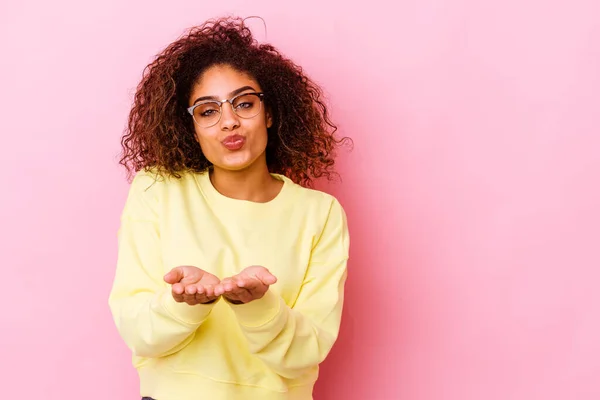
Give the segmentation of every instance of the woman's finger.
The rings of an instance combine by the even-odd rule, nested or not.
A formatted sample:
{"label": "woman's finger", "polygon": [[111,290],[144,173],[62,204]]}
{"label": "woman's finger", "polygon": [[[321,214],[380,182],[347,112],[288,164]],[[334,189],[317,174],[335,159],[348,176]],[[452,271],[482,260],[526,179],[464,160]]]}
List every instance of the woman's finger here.
{"label": "woman's finger", "polygon": [[214,285],[214,289],[213,293],[215,296],[219,296],[223,294],[228,291],[228,287],[230,291],[231,289],[230,285],[227,284],[231,282],[231,278],[225,278],[227,279],[223,279],[219,284]]}
{"label": "woman's finger", "polygon": [[188,284],[185,288],[185,293],[188,295],[195,295],[197,292],[197,285],[193,284],[189,285]]}
{"label": "woman's finger", "polygon": [[184,302],[185,302],[189,305],[195,305],[196,303],[195,294],[192,295],[186,294],[183,295]]}
{"label": "woman's finger", "polygon": [[269,272],[268,271],[264,273],[257,276],[262,282],[264,284],[268,286],[273,284],[277,282],[277,278]]}
{"label": "woman's finger", "polygon": [[216,288],[212,285],[206,285],[202,287],[203,293],[203,294],[209,298],[213,297],[217,297],[219,296],[215,294],[215,290]]}
{"label": "woman's finger", "polygon": [[181,295],[184,293],[184,286],[180,283],[176,283],[172,285],[172,291],[174,294]]}
{"label": "woman's finger", "polygon": [[196,303],[199,304],[203,304],[211,302],[217,299],[215,298],[217,297],[209,297],[204,294],[196,294]]}
{"label": "woman's finger", "polygon": [[177,268],[174,268],[165,275],[164,278],[165,282],[169,283],[170,284],[174,284],[180,281],[183,277],[183,273],[181,268],[179,267],[175,267]]}
{"label": "woman's finger", "polygon": [[176,302],[180,302],[180,303],[184,301],[183,296],[184,295],[173,293],[172,291],[172,295],[174,299]]}
{"label": "woman's finger", "polygon": [[238,276],[235,280],[237,286],[241,288],[245,288],[252,291],[253,290],[259,286],[263,285],[262,280],[261,282],[258,278],[245,276]]}

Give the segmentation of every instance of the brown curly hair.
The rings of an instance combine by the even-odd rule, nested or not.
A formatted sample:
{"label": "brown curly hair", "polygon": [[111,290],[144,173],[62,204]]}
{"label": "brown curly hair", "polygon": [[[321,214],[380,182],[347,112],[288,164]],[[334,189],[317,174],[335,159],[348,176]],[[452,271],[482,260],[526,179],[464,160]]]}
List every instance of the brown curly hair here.
{"label": "brown curly hair", "polygon": [[241,18],[227,17],[209,20],[200,26],[192,28],[161,52],[145,69],[136,93],[125,133],[121,141],[122,155],[119,163],[127,169],[129,177],[135,172],[145,168],[155,168],[158,172],[179,178],[182,171],[203,172],[210,166],[195,138],[193,120],[186,110],[192,86],[207,68],[214,65],[228,65],[255,78],[265,94],[265,104],[273,119],[273,126],[268,129],[267,164],[270,172],[282,174],[302,185],[311,186],[314,179],[325,177],[329,179],[337,175],[334,169],[334,160],[337,146],[352,142],[348,137],[336,138],[337,127],[330,119],[321,88],[305,75],[301,67],[293,63],[270,44],[260,44],[254,39],[250,30]]}

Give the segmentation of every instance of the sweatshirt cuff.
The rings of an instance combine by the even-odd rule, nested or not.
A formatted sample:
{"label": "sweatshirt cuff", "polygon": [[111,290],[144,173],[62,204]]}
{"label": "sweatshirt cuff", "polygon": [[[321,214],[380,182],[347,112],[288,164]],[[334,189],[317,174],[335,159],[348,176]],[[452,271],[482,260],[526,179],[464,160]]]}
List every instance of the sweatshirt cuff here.
{"label": "sweatshirt cuff", "polygon": [[170,287],[168,287],[159,297],[159,302],[163,307],[173,318],[190,325],[200,324],[207,318],[215,305],[219,300],[209,304],[199,304],[191,306],[184,302],[180,303],[173,298]]}
{"label": "sweatshirt cuff", "polygon": [[279,313],[281,309],[283,300],[280,297],[270,290],[268,290],[262,298],[245,304],[236,304],[228,303],[234,312],[240,324],[245,327],[254,328],[264,325],[273,320]]}

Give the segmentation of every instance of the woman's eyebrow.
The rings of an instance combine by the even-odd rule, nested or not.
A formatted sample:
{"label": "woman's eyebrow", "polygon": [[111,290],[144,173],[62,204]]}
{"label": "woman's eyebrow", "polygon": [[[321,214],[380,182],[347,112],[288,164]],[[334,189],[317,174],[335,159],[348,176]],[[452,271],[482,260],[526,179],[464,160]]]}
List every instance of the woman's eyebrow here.
{"label": "woman's eyebrow", "polygon": [[[230,98],[242,92],[247,90],[251,90],[256,91],[253,87],[249,86],[244,86],[235,90],[228,94],[229,99]],[[218,97],[214,96],[203,96],[196,99],[193,104],[195,104],[200,101],[207,100],[214,100],[218,101],[220,100]]]}

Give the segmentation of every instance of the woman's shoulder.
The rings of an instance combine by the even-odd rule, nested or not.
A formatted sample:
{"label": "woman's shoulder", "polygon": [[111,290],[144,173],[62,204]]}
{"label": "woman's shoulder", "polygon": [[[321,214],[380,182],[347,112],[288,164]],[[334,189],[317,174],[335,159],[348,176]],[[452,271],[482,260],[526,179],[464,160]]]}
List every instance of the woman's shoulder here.
{"label": "woman's shoulder", "polygon": [[294,203],[300,205],[301,203],[303,207],[314,207],[324,212],[328,213],[330,210],[340,208],[343,212],[343,208],[336,196],[323,190],[304,186],[294,183],[287,178],[292,189],[293,195]]}
{"label": "woman's shoulder", "polygon": [[348,227],[347,216],[344,208],[336,196],[323,190],[294,185],[295,191],[294,198],[291,207],[301,214],[303,218],[303,223],[311,225],[319,232],[323,232],[328,231],[330,235],[341,238],[346,242],[348,234]]}
{"label": "woman's shoulder", "polygon": [[194,175],[189,172],[184,172],[178,173],[178,177],[162,172],[158,168],[146,167],[136,172],[131,180],[129,191],[123,212],[123,214],[140,219],[148,219],[148,215],[155,216],[161,202],[172,193],[176,192],[181,193],[185,191],[185,186],[190,184],[190,180],[194,180]]}
{"label": "woman's shoulder", "polygon": [[155,167],[146,167],[136,172],[131,182],[132,189],[147,191],[160,191],[170,187],[185,184],[194,177],[194,173],[186,171],[177,172],[176,176],[170,174]]}
{"label": "woman's shoulder", "polygon": [[160,202],[168,193],[180,192],[185,192],[185,188],[194,183],[194,174],[190,172],[179,172],[177,177],[153,167],[146,167],[136,172],[131,181],[129,191],[129,198],[138,198],[144,201],[155,204]]}

